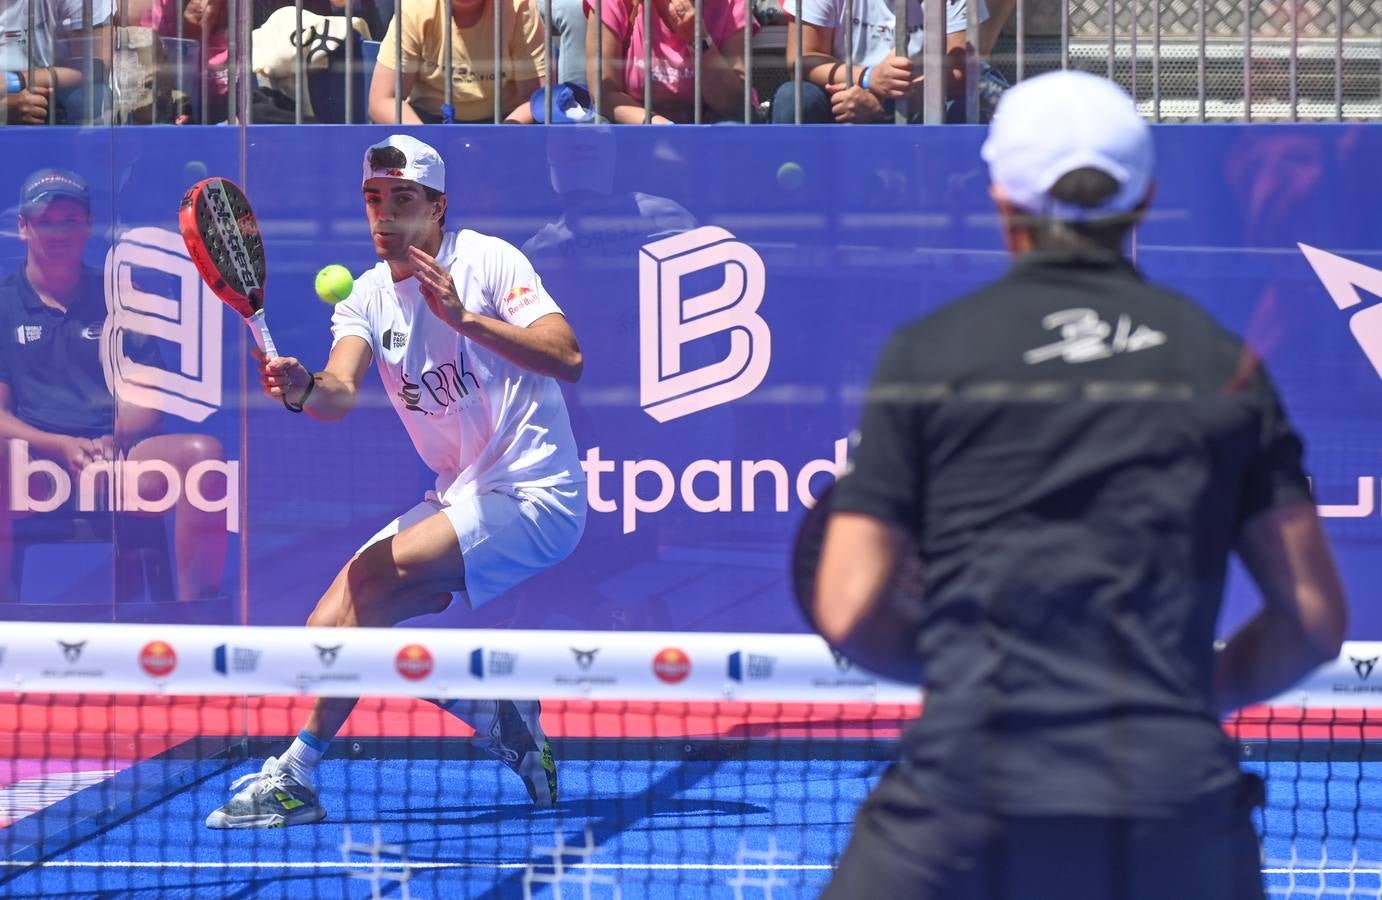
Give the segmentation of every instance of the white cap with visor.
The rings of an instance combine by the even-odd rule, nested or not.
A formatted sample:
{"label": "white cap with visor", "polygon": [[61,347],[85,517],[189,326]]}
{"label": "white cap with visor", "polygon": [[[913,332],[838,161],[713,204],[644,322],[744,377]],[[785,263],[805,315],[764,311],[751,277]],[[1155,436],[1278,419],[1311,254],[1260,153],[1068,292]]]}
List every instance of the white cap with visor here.
{"label": "white cap with visor", "polygon": [[[1109,80],[1081,72],[1070,70],[1045,74],[1018,84],[1002,95],[981,153],[989,167],[991,180],[1015,206],[1033,215],[1065,221],[1095,221],[1129,214],[1147,198],[1153,181],[1154,153],[1150,128],[1127,93]],[[1104,203],[1089,208],[1055,200],[1048,193],[1063,176],[1087,167],[1109,174],[1120,189]]]}
{"label": "white cap with visor", "polygon": [[[372,178],[393,178],[412,181],[445,194],[445,168],[443,160],[436,150],[422,141],[407,135],[396,134],[368,148],[364,156],[362,184]],[[399,153],[380,153],[391,148]]]}

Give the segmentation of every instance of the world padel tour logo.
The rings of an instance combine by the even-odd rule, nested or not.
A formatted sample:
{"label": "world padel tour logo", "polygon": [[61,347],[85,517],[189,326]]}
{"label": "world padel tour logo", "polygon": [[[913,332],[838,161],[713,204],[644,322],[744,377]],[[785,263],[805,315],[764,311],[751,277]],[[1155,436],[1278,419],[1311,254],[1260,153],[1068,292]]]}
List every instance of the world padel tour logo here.
{"label": "world padel tour logo", "polygon": [[172,646],[165,642],[156,640],[146,644],[139,653],[139,664],[146,674],[155,678],[167,677],[175,669],[177,662],[177,656]]}
{"label": "world padel tour logo", "polygon": [[487,652],[482,648],[478,648],[471,652],[470,663],[470,669],[473,676],[478,679],[483,679],[487,677],[502,677],[514,675],[518,657],[515,653],[503,651],[491,651]]}
{"label": "world padel tour logo", "polygon": [[656,676],[664,682],[671,684],[679,683],[689,676],[691,669],[691,662],[688,656],[678,648],[664,648],[653,659],[653,670]]}
{"label": "world padel tour logo", "polygon": [[417,681],[427,678],[432,672],[434,668],[434,660],[432,654],[424,646],[417,644],[409,644],[401,649],[396,656],[395,663],[397,671],[403,678],[413,681]]}

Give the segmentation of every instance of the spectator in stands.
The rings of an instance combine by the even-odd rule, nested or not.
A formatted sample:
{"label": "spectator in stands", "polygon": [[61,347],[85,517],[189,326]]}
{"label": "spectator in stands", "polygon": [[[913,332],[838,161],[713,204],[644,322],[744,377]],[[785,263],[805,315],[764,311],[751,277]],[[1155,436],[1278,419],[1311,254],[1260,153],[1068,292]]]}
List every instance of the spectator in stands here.
{"label": "spectator in stands", "polygon": [[[557,53],[555,75],[558,81],[588,85],[586,49],[588,16],[584,0],[534,0],[546,28],[553,34]],[[551,14],[548,22],[547,2],[551,2]]]}
{"label": "spectator in stands", "polygon": [[[696,32],[694,0],[603,0],[603,27],[589,29],[587,44],[587,66],[591,85],[597,77],[603,79],[602,116],[615,123],[636,124],[644,122],[645,48],[650,43],[653,71],[652,124],[693,123],[695,110],[694,71]],[[703,0],[702,81],[702,122],[742,121],[745,78],[743,56],[748,11],[746,0]],[[595,73],[595,40],[603,42],[603,72]],[[646,15],[642,2],[653,3],[651,39],[645,31]],[[595,9],[591,0],[585,0],[587,12]]]}
{"label": "spectator in stands", "polygon": [[[142,24],[153,29],[164,38],[177,38],[179,7],[182,11],[182,38],[199,41],[201,46],[202,76],[207,79],[207,108],[202,111],[202,121],[210,123],[222,122],[227,119],[228,64],[227,0],[154,0],[141,20]],[[199,91],[200,86],[189,86],[188,90]]]}
{"label": "spectator in stands", "polygon": [[[908,57],[895,55],[894,6],[892,0],[854,0],[857,29],[844,28],[845,0],[806,0],[800,49],[796,46],[796,25],[788,25],[787,66],[792,71],[799,49],[803,53],[802,116],[803,123],[869,123],[891,121],[897,100],[907,99],[909,120],[919,122],[923,113],[920,61],[923,51],[923,10],[919,0],[908,0]],[[945,77],[946,121],[964,121],[964,75],[968,0],[948,0],[946,10],[947,28]],[[789,80],[778,88],[771,103],[773,123],[795,122],[795,84]],[[854,60],[852,86],[846,78],[845,64],[848,40],[853,40]],[[984,108],[996,103],[1000,91],[983,91]],[[784,12],[794,18],[799,0],[784,0]],[[988,16],[983,0],[979,0],[981,24]]]}
{"label": "spectator in stands", "polygon": [[[211,123],[226,121],[228,114],[228,45],[227,0],[153,0],[139,21],[166,38],[178,38],[178,14],[182,13],[182,38],[199,41],[204,75],[208,80],[207,109],[203,111],[203,121]],[[364,20],[374,41],[381,38],[393,13],[392,0],[353,0],[351,7],[352,17]],[[303,12],[325,16],[345,16],[345,0],[304,0]],[[258,29],[276,9],[294,6],[292,0],[255,0],[252,25]]]}
{"label": "spectator in stands", "polygon": [[[0,0],[0,70],[3,74],[4,93],[0,95],[0,124],[75,123],[85,121],[87,92],[92,92],[93,111],[98,117],[106,107],[104,83],[109,60],[110,30],[113,9],[111,0],[92,0],[91,40],[79,44],[74,40],[84,36],[83,0],[46,0],[31,3],[26,0]],[[85,58],[91,57],[96,84],[85,85]],[[34,16],[31,32],[29,13]]]}
{"label": "spectator in stands", "polygon": [[[543,25],[534,4],[542,0],[413,0],[391,21],[382,42],[370,85],[369,110],[373,122],[394,123],[395,119],[397,72],[402,71],[402,124],[493,121],[495,79],[494,14],[495,3],[503,3],[502,83],[500,89],[501,115],[505,123],[529,124],[534,121],[528,101],[543,81],[546,66]],[[443,2],[450,2],[452,21],[452,77],[454,110],[445,108],[446,67]],[[395,31],[402,18],[402,60],[397,59]]]}
{"label": "spectator in stands", "polygon": [[[9,454],[17,447],[30,458],[43,457],[62,465],[73,478],[72,503],[78,496],[79,476],[88,465],[123,458],[170,463],[185,483],[188,470],[198,462],[225,458],[219,441],[200,434],[160,434],[160,413],[111,396],[101,358],[107,310],[105,273],[83,263],[82,257],[92,224],[88,187],[79,176],[66,170],[46,169],[29,176],[21,191],[18,226],[27,254],[24,267],[0,282],[0,473],[6,486],[12,485]],[[220,594],[227,540],[223,513],[198,510],[183,490],[175,505],[175,547],[180,598],[186,601]],[[0,503],[0,596],[12,589],[12,502]],[[159,353],[149,337],[126,331],[120,351],[136,362],[157,366]],[[160,497],[170,490],[161,475],[142,475],[139,496]]]}

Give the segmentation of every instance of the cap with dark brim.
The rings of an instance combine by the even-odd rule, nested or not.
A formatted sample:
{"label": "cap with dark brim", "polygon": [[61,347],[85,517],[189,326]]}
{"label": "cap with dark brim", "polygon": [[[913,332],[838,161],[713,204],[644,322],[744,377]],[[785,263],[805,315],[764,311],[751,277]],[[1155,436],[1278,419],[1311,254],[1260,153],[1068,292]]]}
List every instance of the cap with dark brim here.
{"label": "cap with dark brim", "polygon": [[58,169],[44,169],[30,175],[21,189],[20,208],[21,212],[27,212],[60,198],[72,199],[82,204],[86,209],[90,210],[90,193],[85,181],[77,174],[68,170]]}

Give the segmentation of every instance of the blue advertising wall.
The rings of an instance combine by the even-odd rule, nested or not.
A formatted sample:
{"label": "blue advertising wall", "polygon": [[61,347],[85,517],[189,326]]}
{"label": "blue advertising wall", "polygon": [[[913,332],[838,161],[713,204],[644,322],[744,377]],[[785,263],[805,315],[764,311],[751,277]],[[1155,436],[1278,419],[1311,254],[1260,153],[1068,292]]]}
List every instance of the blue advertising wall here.
{"label": "blue advertising wall", "polygon": [[[479,610],[454,609],[421,624],[603,629],[801,631],[803,626],[786,589],[787,546],[807,491],[821,489],[839,461],[876,353],[893,328],[1002,273],[1007,265],[979,157],[981,128],[430,128],[414,132],[440,149],[448,165],[449,225],[492,233],[524,248],[579,335],[588,363],[581,383],[564,388],[591,484],[592,510],[582,546],[564,564]],[[292,415],[257,392],[246,329],[183,275],[158,278],[175,255],[154,232],[175,233],[178,201],[186,187],[209,172],[241,181],[260,216],[269,258],[268,316],[280,351],[319,369],[328,354],[330,308],[314,297],[311,278],[324,265],[339,262],[358,274],[374,264],[359,191],[363,150],[390,128],[269,126],[244,130],[160,128],[6,133],[0,199],[15,198],[26,174],[45,165],[69,165],[93,181],[98,229],[88,256],[94,266],[131,258],[139,275],[110,289],[163,295],[171,302],[158,316],[186,319],[190,303],[206,313],[164,356],[184,380],[144,384],[146,398],[169,408],[168,428],[215,434],[238,463],[240,491],[225,578],[234,621],[299,625],[341,565],[380,526],[418,501],[430,484],[374,374],[355,413],[338,424]],[[1370,595],[1382,538],[1377,476],[1382,475],[1382,377],[1369,359],[1369,304],[1382,300],[1382,185],[1376,177],[1382,126],[1251,126],[1160,127],[1157,203],[1136,241],[1136,259],[1149,276],[1190,294],[1262,352],[1307,443],[1308,461],[1354,604],[1351,638],[1382,638],[1382,616]],[[1233,579],[1225,628],[1255,608],[1255,596],[1240,574]],[[23,260],[9,210],[0,242],[0,267],[9,272]],[[91,586],[54,566],[31,578],[37,594],[44,578]],[[688,321],[680,332],[653,326]]]}

